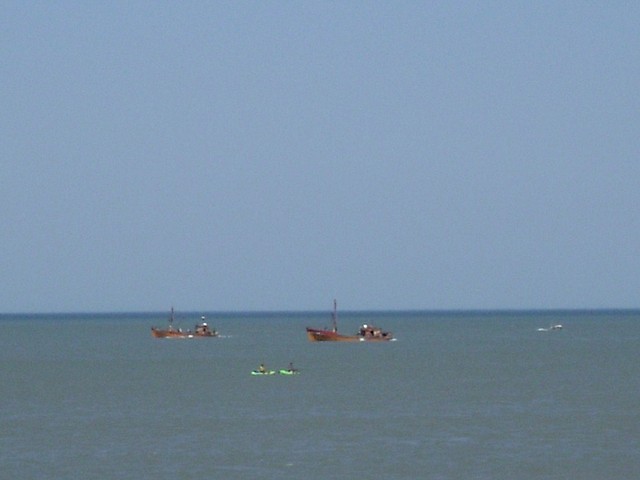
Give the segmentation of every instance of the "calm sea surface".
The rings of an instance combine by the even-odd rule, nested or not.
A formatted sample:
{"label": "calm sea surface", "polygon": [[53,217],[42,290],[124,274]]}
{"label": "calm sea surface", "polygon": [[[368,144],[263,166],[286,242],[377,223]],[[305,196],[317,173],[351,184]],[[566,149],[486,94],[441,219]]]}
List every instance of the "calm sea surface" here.
{"label": "calm sea surface", "polygon": [[[345,312],[340,314],[340,331],[354,333],[360,323],[370,323],[393,331],[398,341],[383,344],[309,343],[303,327],[329,325],[330,314],[210,314],[207,319],[223,336],[215,339],[163,340],[151,338],[150,325],[166,326],[166,314],[124,315],[0,316],[0,477],[10,479],[595,479],[640,478],[640,312],[448,313],[419,312],[358,314]],[[302,372],[297,376],[252,377],[249,372],[262,362],[272,369],[284,368],[291,360]],[[190,329],[201,313],[178,315],[176,323]],[[537,332],[537,328],[562,323],[563,331]]]}

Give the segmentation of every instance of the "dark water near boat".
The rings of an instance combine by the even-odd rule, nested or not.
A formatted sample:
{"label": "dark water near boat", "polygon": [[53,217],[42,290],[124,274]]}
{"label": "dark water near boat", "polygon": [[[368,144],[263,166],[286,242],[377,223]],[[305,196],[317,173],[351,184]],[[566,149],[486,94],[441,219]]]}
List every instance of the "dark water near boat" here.
{"label": "dark water near boat", "polygon": [[[208,479],[633,479],[640,474],[640,370],[637,353],[640,342],[640,312],[450,313],[412,313],[340,314],[341,332],[352,333],[364,321],[393,331],[398,340],[390,343],[308,343],[303,327],[328,325],[330,314],[209,315],[209,322],[224,336],[214,339],[174,340],[151,339],[149,326],[166,324],[166,315],[0,316],[0,389],[0,470],[4,479]],[[256,377],[249,374],[261,361],[271,368],[284,368],[291,360],[301,371],[301,375]],[[176,319],[184,327],[192,327],[199,314]],[[537,332],[537,328],[562,323],[563,331]]]}

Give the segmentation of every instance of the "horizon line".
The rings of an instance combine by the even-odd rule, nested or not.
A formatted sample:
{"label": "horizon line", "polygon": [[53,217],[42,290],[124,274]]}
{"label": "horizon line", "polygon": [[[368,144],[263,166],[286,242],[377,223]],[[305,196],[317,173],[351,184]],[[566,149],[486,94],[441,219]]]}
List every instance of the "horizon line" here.
{"label": "horizon line", "polygon": [[[539,308],[437,308],[359,309],[341,310],[342,314],[378,314],[401,313],[450,314],[473,314],[482,315],[496,313],[568,313],[577,312],[582,313],[589,312],[596,313],[619,312],[640,312],[640,307],[541,307]],[[15,316],[81,316],[85,315],[94,316],[100,316],[151,315],[167,314],[165,310],[115,310],[113,311],[54,311],[48,312],[44,311],[22,312],[0,312],[0,317]],[[225,315],[235,316],[242,315],[264,315],[268,316],[281,315],[321,314],[331,312],[331,309],[287,310],[198,310],[187,309],[176,311],[180,314],[196,315],[194,314]]]}

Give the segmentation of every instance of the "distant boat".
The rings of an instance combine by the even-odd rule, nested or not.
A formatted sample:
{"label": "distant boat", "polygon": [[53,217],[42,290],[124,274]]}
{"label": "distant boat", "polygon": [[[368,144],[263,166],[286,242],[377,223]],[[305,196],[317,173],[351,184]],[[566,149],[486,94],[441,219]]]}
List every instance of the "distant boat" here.
{"label": "distant boat", "polygon": [[344,335],[338,333],[337,320],[337,303],[334,298],[334,307],[332,315],[332,329],[319,329],[308,327],[306,329],[308,339],[313,342],[324,341],[352,342],[367,341],[389,341],[394,338],[391,332],[384,331],[377,327],[367,324],[363,324],[355,335]]}
{"label": "distant boat", "polygon": [[538,328],[537,331],[544,332],[551,331],[562,330],[563,328],[564,327],[560,324],[554,324],[556,325],[552,325],[547,328]]}
{"label": "distant boat", "polygon": [[173,306],[169,318],[169,326],[165,329],[155,327],[151,327],[151,333],[154,338],[173,338],[178,339],[201,338],[209,338],[218,336],[218,332],[214,329],[210,328],[206,322],[204,316],[201,317],[201,322],[196,324],[193,331],[189,329],[185,330],[172,326],[175,319]]}

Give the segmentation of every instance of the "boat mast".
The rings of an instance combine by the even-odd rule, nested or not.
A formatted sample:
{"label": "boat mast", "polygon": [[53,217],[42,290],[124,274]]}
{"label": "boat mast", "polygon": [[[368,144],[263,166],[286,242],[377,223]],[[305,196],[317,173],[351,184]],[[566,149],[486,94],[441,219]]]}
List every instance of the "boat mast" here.
{"label": "boat mast", "polygon": [[334,306],[332,315],[333,331],[335,333],[337,333],[337,303],[335,298],[334,300]]}

